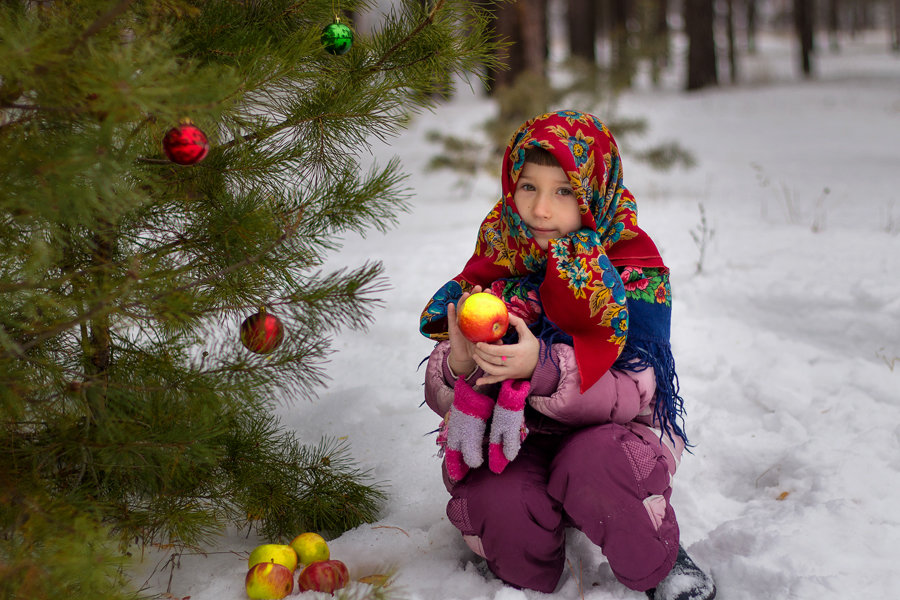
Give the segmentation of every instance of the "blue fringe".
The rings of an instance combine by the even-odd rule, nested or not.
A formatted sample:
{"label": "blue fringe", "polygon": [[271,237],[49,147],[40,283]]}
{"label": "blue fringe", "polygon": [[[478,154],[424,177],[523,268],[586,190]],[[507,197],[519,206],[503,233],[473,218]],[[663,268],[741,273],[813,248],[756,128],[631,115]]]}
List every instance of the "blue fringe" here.
{"label": "blue fringe", "polygon": [[656,378],[656,400],[654,416],[665,434],[674,442],[673,433],[683,440],[687,448],[691,447],[683,428],[685,411],[683,398],[679,395],[680,387],[671,348],[668,341],[647,339],[635,339],[629,335],[625,348],[615,363],[613,368],[638,372],[653,367]]}

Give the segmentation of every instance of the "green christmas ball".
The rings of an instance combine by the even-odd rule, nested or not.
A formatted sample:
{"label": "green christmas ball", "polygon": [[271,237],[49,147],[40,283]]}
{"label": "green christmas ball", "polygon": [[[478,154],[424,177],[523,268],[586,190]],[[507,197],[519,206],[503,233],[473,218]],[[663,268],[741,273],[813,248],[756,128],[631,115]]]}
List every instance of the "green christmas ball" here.
{"label": "green christmas ball", "polygon": [[342,55],[349,51],[353,42],[353,33],[350,27],[340,22],[335,22],[328,25],[323,29],[321,37],[321,42],[327,52],[334,55]]}

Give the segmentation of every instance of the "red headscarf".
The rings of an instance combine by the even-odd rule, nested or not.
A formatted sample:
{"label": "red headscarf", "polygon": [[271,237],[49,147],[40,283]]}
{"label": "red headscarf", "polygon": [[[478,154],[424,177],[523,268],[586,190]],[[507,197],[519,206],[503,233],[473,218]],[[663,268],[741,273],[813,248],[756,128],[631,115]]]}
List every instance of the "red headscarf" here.
{"label": "red headscarf", "polygon": [[[625,289],[617,268],[632,267],[654,268],[667,273],[655,244],[637,225],[635,200],[623,184],[621,161],[616,143],[606,126],[593,115],[567,110],[542,115],[526,122],[516,131],[506,149],[502,167],[502,196],[481,224],[474,254],[458,275],[435,294],[423,313],[420,327],[423,334],[434,339],[446,339],[446,305],[477,285],[487,289],[494,281],[526,276],[532,273],[545,273],[539,289],[540,300],[547,318],[572,338],[583,391],[595,383],[617,359],[624,347],[628,330],[628,313]],[[532,147],[543,148],[553,155],[567,175],[577,197],[581,214],[581,229],[551,241],[546,252],[541,249],[520,217],[513,196],[525,159],[525,150]]]}

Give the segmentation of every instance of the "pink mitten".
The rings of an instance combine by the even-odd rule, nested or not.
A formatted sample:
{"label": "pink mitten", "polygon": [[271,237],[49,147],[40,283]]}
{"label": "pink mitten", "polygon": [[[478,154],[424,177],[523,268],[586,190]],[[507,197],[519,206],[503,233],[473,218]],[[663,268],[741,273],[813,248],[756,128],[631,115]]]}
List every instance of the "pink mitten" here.
{"label": "pink mitten", "polygon": [[502,384],[498,399],[494,409],[490,434],[489,457],[489,468],[495,473],[501,473],[512,460],[516,457],[527,434],[524,424],[524,409],[526,398],[530,389],[530,382],[526,380],[505,380]]}
{"label": "pink mitten", "polygon": [[491,416],[494,405],[493,399],[475,391],[462,377],[456,380],[454,391],[454,400],[451,407],[447,427],[447,441],[444,451],[445,464],[448,476],[454,481],[461,481],[471,467],[475,468],[483,464],[483,444],[487,421]]}

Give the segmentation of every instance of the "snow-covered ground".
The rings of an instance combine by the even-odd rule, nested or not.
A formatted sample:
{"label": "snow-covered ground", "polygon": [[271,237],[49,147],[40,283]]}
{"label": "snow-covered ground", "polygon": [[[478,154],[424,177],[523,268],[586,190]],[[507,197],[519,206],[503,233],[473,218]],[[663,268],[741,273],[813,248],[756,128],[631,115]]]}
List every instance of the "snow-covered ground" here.
{"label": "snow-covered ground", "polygon": [[[622,143],[625,181],[638,200],[641,224],[655,239],[672,270],[674,301],[673,344],[687,409],[687,433],[697,445],[676,474],[673,500],[686,548],[716,579],[721,600],[895,598],[900,580],[900,268],[900,57],[889,54],[881,36],[846,41],[842,54],[819,53],[817,80],[803,81],[795,75],[791,41],[767,38],[758,56],[741,64],[744,83],[688,95],[679,91],[675,77],[661,91],[642,84],[619,101],[620,114],[648,119],[647,136]],[[432,292],[458,271],[473,249],[477,225],[497,196],[498,184],[486,174],[462,188],[455,173],[426,173],[423,166],[435,151],[424,139],[432,128],[458,135],[474,128],[493,111],[487,100],[464,89],[458,99],[415,121],[409,131],[376,153],[401,156],[415,194],[414,207],[391,232],[349,240],[333,265],[381,260],[392,287],[369,332],[342,334],[328,371],[333,381],[315,402],[299,402],[281,409],[284,422],[312,444],[322,436],[347,437],[354,457],[386,486],[389,498],[380,521],[350,531],[331,542],[332,555],[346,563],[354,577],[395,569],[398,597],[420,600],[535,600],[544,594],[510,589],[482,570],[443,513],[446,501],[433,434],[438,418],[421,404],[423,372],[416,367],[433,345],[417,333],[418,315]],[[171,580],[171,594],[196,600],[243,600],[246,562],[236,553],[183,557]],[[573,532],[567,545],[572,568],[548,598],[637,599],[645,597],[616,583],[601,554],[578,532]],[[674,138],[697,156],[695,169],[658,172],[628,157],[631,151]],[[220,551],[246,552],[262,540],[235,535],[223,539]],[[701,272],[697,273],[702,208],[709,237]],[[168,569],[151,578],[150,585],[166,590]]]}

